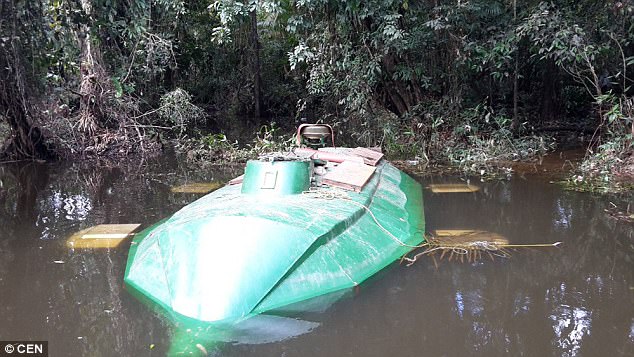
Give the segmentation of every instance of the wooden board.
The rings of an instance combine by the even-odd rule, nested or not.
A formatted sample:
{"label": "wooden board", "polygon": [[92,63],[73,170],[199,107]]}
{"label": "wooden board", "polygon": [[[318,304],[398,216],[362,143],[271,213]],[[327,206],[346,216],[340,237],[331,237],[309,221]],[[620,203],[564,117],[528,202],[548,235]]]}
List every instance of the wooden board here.
{"label": "wooden board", "polygon": [[452,236],[465,235],[475,233],[479,231],[473,230],[463,230],[449,229],[445,229],[443,230],[436,230],[432,233],[436,236]]}
{"label": "wooden board", "polygon": [[82,235],[82,239],[116,239],[125,238],[132,234],[134,231],[140,227],[140,224],[101,224],[103,225],[92,226],[87,232]]}
{"label": "wooden board", "polygon": [[133,235],[136,230],[140,227],[140,224],[105,224],[87,228],[72,235],[67,241],[67,246],[74,249],[91,248],[114,248],[127,238]]}
{"label": "wooden board", "polygon": [[372,166],[376,166],[379,161],[383,158],[384,154],[380,152],[368,148],[358,147],[352,150],[352,154],[359,156],[363,159],[365,164]]}
{"label": "wooden board", "polygon": [[432,238],[429,239],[431,243],[445,247],[456,247],[456,248],[469,246],[479,242],[485,242],[489,244],[501,246],[509,244],[509,240],[501,235],[496,233],[479,230],[436,230],[432,232]]}
{"label": "wooden board", "polygon": [[171,192],[178,193],[208,193],[222,187],[225,183],[217,182],[211,182],[207,183],[191,183],[174,187],[171,188]]}
{"label": "wooden board", "polygon": [[478,186],[467,184],[431,184],[426,188],[429,188],[432,192],[437,193],[463,193],[476,192],[480,190]]}
{"label": "wooden board", "polygon": [[344,161],[325,175],[322,181],[323,184],[325,184],[336,187],[357,192],[361,191],[363,187],[371,177],[376,169],[375,167],[360,163],[348,161]]}

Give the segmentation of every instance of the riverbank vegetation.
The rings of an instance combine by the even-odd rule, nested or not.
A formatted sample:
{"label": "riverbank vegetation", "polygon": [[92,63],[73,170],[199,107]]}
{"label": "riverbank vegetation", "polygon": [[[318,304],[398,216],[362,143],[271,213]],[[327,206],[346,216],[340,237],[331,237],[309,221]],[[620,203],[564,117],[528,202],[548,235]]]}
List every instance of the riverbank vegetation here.
{"label": "riverbank vegetation", "polygon": [[539,1],[493,0],[409,2],[405,0],[331,1],[139,0],[116,2],[105,0],[5,0],[0,3],[0,133],[4,134],[3,160],[122,156],[159,152],[166,146],[175,146],[191,160],[243,159],[259,150],[278,148],[289,139],[276,140],[280,131],[288,132],[300,122],[323,121],[336,127],[340,144],[380,146],[393,157],[440,161],[478,172],[498,161],[524,160],[561,146],[585,145],[589,152],[575,175],[583,180],[610,181],[634,176],[634,81],[634,1]]}

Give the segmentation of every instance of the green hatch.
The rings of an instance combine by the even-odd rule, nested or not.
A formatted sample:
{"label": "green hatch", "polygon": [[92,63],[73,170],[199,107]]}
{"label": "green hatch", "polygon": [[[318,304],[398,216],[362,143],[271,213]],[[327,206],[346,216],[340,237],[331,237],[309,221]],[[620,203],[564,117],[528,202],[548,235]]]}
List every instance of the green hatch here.
{"label": "green hatch", "polygon": [[293,161],[272,161],[250,160],[247,164],[241,190],[241,194],[267,194],[274,195],[299,194],[309,189],[310,186],[311,160]]}

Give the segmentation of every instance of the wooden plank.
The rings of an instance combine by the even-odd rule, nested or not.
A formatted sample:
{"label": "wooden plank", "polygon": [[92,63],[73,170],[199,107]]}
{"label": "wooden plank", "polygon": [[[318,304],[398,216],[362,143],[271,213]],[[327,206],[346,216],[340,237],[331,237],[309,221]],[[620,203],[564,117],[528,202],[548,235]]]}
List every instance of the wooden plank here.
{"label": "wooden plank", "polygon": [[301,148],[295,150],[297,153],[297,150],[312,150],[313,153],[311,157],[313,159],[319,159],[325,161],[339,163],[346,161],[353,161],[361,163],[364,163],[363,158],[352,153],[353,149],[349,148],[340,148],[326,147],[324,148],[320,148],[317,150]]}
{"label": "wooden plank", "polygon": [[371,149],[366,148],[362,147],[358,147],[352,150],[352,154],[359,156],[363,159],[365,164],[372,166],[376,166],[379,161],[383,158],[384,154]]}
{"label": "wooden plank", "polygon": [[119,225],[115,224],[107,225],[97,225],[80,231],[72,235],[67,241],[67,246],[74,249],[115,248],[121,244],[125,239],[133,235],[140,225],[141,224],[127,224]]}
{"label": "wooden plank", "polygon": [[507,238],[499,234],[491,232],[479,230],[437,230],[432,233],[432,237],[429,241],[433,241],[433,244],[445,247],[453,247],[457,248],[466,247],[475,247],[480,241],[490,245],[508,245],[509,241]]}
{"label": "wooden plank", "polygon": [[475,230],[461,230],[449,229],[446,229],[442,230],[437,230],[433,231],[435,237],[436,236],[453,236],[466,235],[476,233],[479,231]]}
{"label": "wooden plank", "polygon": [[210,182],[208,183],[191,183],[178,186],[171,188],[171,192],[178,193],[208,193],[217,189],[224,185],[223,183],[219,182]]}
{"label": "wooden plank", "polygon": [[113,239],[76,239],[72,238],[67,241],[67,247],[74,249],[95,249],[112,248],[116,248],[127,238]]}
{"label": "wooden plank", "polygon": [[132,234],[141,224],[101,224],[103,225],[98,225],[91,228],[85,233],[82,235],[82,239],[120,239],[125,238]]}
{"label": "wooden plank", "polygon": [[476,192],[480,190],[478,186],[467,184],[431,184],[426,188],[429,188],[432,192],[437,193],[463,193]]}
{"label": "wooden plank", "polygon": [[325,175],[321,183],[336,187],[357,192],[360,192],[364,186],[372,176],[376,169],[375,167],[360,163],[349,161],[344,161]]}
{"label": "wooden plank", "polygon": [[330,162],[341,163],[345,161],[352,161],[360,163],[365,163],[362,157],[357,156],[349,154],[345,154],[329,152],[325,151],[318,151],[313,154],[311,158]]}

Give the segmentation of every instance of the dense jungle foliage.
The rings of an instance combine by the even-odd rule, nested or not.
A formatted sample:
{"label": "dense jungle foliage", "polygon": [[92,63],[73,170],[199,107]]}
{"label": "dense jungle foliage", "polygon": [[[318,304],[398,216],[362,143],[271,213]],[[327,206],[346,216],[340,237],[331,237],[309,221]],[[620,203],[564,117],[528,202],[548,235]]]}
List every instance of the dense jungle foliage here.
{"label": "dense jungle foliage", "polygon": [[[247,143],[252,150],[270,147],[279,131],[288,131],[301,121],[321,121],[335,125],[340,143],[381,146],[392,156],[445,161],[477,172],[492,161],[525,159],[553,148],[553,138],[561,146],[584,143],[590,152],[581,168],[582,174],[609,180],[620,174],[632,175],[634,120],[634,0],[608,1],[420,0],[259,0],[240,2],[233,0],[34,0],[0,0],[0,107],[5,160],[83,156],[114,156],[156,151],[172,138],[190,158],[210,160]],[[259,133],[253,143],[244,140],[244,133]]]}

